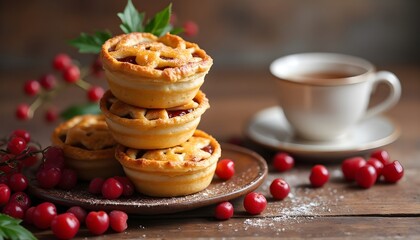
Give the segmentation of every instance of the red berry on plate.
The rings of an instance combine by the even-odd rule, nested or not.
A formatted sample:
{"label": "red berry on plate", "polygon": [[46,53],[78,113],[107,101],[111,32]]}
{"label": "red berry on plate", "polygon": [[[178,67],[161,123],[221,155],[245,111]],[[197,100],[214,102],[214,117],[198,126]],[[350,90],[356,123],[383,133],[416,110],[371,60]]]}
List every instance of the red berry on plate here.
{"label": "red berry on plate", "polygon": [[31,138],[30,133],[28,131],[21,129],[17,129],[13,131],[10,135],[10,137],[20,137],[24,139],[26,143],[29,143]]}
{"label": "red berry on plate", "polygon": [[390,156],[388,152],[384,150],[380,149],[377,150],[371,153],[370,157],[375,158],[379,160],[384,164],[382,165],[385,165],[390,162]]}
{"label": "red berry on plate", "polygon": [[28,153],[22,161],[24,166],[29,167],[34,165],[38,162],[40,158],[38,153],[35,153],[39,151],[36,147],[31,145],[31,146],[28,147]]}
{"label": "red berry on plate", "polygon": [[115,231],[116,232],[122,232],[126,230],[128,226],[127,225],[128,216],[125,212],[117,210],[114,210],[109,213],[109,220],[111,229]]}
{"label": "red berry on plate", "polygon": [[357,170],[355,179],[357,184],[361,187],[364,188],[369,188],[374,185],[377,179],[377,174],[376,169],[372,166],[368,164],[362,167]]}
{"label": "red berry on plate", "polygon": [[54,235],[59,239],[71,239],[75,237],[79,230],[80,224],[77,218],[71,213],[65,213],[55,216],[51,223],[51,229]]}
{"label": "red berry on plate", "polygon": [[42,76],[41,76],[39,80],[40,85],[46,90],[51,90],[57,85],[57,81],[55,76],[52,74],[46,74]]}
{"label": "red berry on plate", "polygon": [[21,192],[25,190],[27,188],[28,184],[28,180],[26,176],[21,173],[13,173],[9,178],[9,185],[12,191],[13,190],[15,192]]}
{"label": "red berry on plate", "polygon": [[265,209],[267,205],[267,201],[265,197],[261,193],[251,192],[246,195],[243,202],[244,207],[247,212],[253,215],[257,215],[263,212]]}
{"label": "red berry on plate", "polygon": [[109,199],[116,199],[120,197],[122,195],[123,191],[123,186],[119,181],[114,178],[109,178],[105,180],[102,187],[102,191],[101,191],[104,198]]}
{"label": "red berry on plate", "polygon": [[12,137],[9,141],[7,145],[7,148],[10,153],[17,155],[23,152],[26,148],[27,144],[26,142],[23,138],[19,137]]}
{"label": "red berry on plate", "polygon": [[66,54],[61,53],[61,54],[56,55],[54,59],[53,60],[53,68],[57,70],[63,70],[68,67],[70,66],[72,61],[70,57]]}
{"label": "red berry on plate", "polygon": [[74,214],[75,216],[78,220],[80,224],[84,224],[86,219],[87,213],[84,209],[78,206],[74,206],[70,208],[66,211],[66,212]]}
{"label": "red berry on plate", "polygon": [[46,168],[56,168],[63,169],[64,167],[64,154],[62,149],[58,147],[49,147],[45,152],[44,154],[45,160],[43,164],[43,167]]}
{"label": "red berry on plate", "polygon": [[33,207],[28,208],[25,213],[24,219],[23,219],[25,223],[30,224],[32,225],[33,223],[33,214],[36,207],[35,206],[31,206]]}
{"label": "red berry on plate", "polygon": [[24,92],[29,96],[33,96],[38,94],[40,90],[41,86],[39,82],[35,80],[28,80],[24,85]]}
{"label": "red berry on plate", "polygon": [[282,200],[287,197],[290,191],[290,188],[288,184],[284,179],[280,178],[277,178],[273,180],[270,186],[270,192],[273,197],[278,200]]}
{"label": "red berry on plate", "polygon": [[276,170],[280,172],[283,172],[291,169],[294,165],[294,158],[289,155],[290,154],[280,152],[275,155],[273,159],[273,165]]}
{"label": "red berry on plate", "polygon": [[310,176],[309,178],[310,182],[313,187],[322,187],[329,179],[329,173],[326,167],[322,165],[315,165],[311,170]]}
{"label": "red berry on plate", "polygon": [[97,211],[99,212],[91,211],[93,212],[89,212],[86,218],[85,223],[88,229],[92,234],[96,235],[100,235],[107,231],[109,227],[110,222],[109,221],[109,217],[106,212],[102,211]]}
{"label": "red berry on plate", "polygon": [[15,202],[8,202],[3,208],[2,213],[3,213],[10,216],[14,218],[21,219],[23,219],[25,215],[25,212],[23,208]]}
{"label": "red berry on plate", "polygon": [[217,164],[215,174],[220,178],[224,180],[228,180],[233,176],[235,172],[234,163],[231,159],[221,159]]}
{"label": "red berry on plate", "polygon": [[132,196],[134,193],[135,189],[134,185],[131,181],[131,180],[126,177],[120,176],[115,176],[114,178],[120,182],[123,186],[123,191],[122,195],[126,197]]}
{"label": "red berry on plate", "polygon": [[24,209],[24,211],[31,207],[31,200],[28,195],[24,192],[17,192],[12,195],[11,196],[9,202],[15,202]]}
{"label": "red berry on plate", "polygon": [[191,21],[186,21],[183,26],[184,31],[185,35],[189,37],[196,36],[198,34],[198,30],[199,30],[198,26],[195,22]]}
{"label": "red berry on plate", "polygon": [[351,181],[355,180],[355,178],[357,170],[365,165],[366,165],[366,161],[364,158],[360,157],[353,157],[344,160],[341,165],[341,167],[344,177],[347,181]]}
{"label": "red berry on plate", "polygon": [[26,104],[21,104],[17,107],[15,114],[18,119],[22,120],[26,120],[32,117],[31,111],[29,106]]}
{"label": "red berry on plate", "polygon": [[63,70],[63,78],[66,82],[70,83],[74,83],[78,81],[80,78],[80,72],[79,67],[75,66],[76,65],[72,65]]}
{"label": "red berry on plate", "polygon": [[377,175],[377,177],[381,176],[384,165],[383,164],[381,161],[375,158],[369,158],[367,162],[365,162],[369,165],[373,166],[375,168]]}
{"label": "red berry on plate", "polygon": [[391,163],[386,164],[383,169],[382,174],[383,175],[386,182],[391,183],[395,183],[397,182],[403,177],[404,173],[404,169],[402,165],[401,165],[399,161],[396,160]]}
{"label": "red berry on plate", "polygon": [[50,168],[46,168],[42,166],[39,169],[36,174],[36,178],[40,187],[45,189],[49,189],[53,188],[59,184],[61,176],[61,170],[58,168],[54,167]]}
{"label": "red berry on plate", "polygon": [[33,213],[33,222],[36,227],[40,229],[48,229],[51,225],[51,223],[54,218],[57,214],[56,206],[52,203],[48,202],[44,202],[38,205],[37,205]]}
{"label": "red berry on plate", "polygon": [[87,92],[87,96],[90,102],[95,102],[99,101],[102,97],[104,93],[104,89],[102,87],[98,86],[93,86],[89,88]]}
{"label": "red berry on plate", "polygon": [[0,206],[2,206],[8,203],[11,195],[11,190],[8,185],[4,184],[5,183],[0,183]]}
{"label": "red berry on plate", "polygon": [[93,194],[100,194],[102,191],[102,187],[105,181],[103,178],[101,178],[97,177],[97,178],[92,179],[89,184],[88,191]]}
{"label": "red berry on plate", "polygon": [[34,211],[33,216],[33,221],[35,226],[40,229],[48,229],[51,225],[51,223],[54,218],[57,214],[56,206],[52,203],[48,202],[44,202],[38,205],[37,205]]}
{"label": "red berry on plate", "polygon": [[229,219],[233,216],[234,210],[233,205],[229,202],[222,202],[217,205],[215,209],[215,215],[216,219],[221,220],[225,220]]}
{"label": "red berry on plate", "polygon": [[77,182],[78,178],[76,170],[64,168],[62,171],[59,183],[58,182],[58,187],[61,189],[65,190],[69,190],[73,188],[77,185]]}

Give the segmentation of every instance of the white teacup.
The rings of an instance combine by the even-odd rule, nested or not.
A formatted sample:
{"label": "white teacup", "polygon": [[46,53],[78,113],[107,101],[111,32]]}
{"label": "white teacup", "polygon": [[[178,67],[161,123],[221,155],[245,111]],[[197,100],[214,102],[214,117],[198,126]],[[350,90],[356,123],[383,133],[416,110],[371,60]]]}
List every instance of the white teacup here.
{"label": "white teacup", "polygon": [[[302,139],[318,141],[326,141],[339,139],[345,137],[349,130],[360,121],[381,113],[389,109],[398,102],[401,94],[401,88],[399,80],[393,73],[385,71],[376,72],[375,67],[369,62],[361,58],[339,54],[327,53],[303,53],[286,56],[275,60],[270,66],[271,73],[277,77],[277,89],[278,97],[286,118],[292,127],[296,135]],[[390,89],[390,95],[383,101],[367,110],[371,94],[377,83],[386,83]]]}

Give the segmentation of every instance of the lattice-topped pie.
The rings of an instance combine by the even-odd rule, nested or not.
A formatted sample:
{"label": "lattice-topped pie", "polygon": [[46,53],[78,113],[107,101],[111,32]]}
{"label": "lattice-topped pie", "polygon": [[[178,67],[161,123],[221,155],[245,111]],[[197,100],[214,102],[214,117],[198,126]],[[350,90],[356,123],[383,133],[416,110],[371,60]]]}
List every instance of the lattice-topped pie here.
{"label": "lattice-topped pie", "polygon": [[205,94],[199,91],[195,97],[184,105],[165,109],[149,109],[137,107],[127,104],[117,98],[108,90],[104,95],[100,102],[100,106],[101,110],[105,116],[107,123],[112,134],[116,141],[126,146],[139,149],[158,149],[170,147],[178,145],[184,142],[192,136],[200,121],[202,114],[209,108],[209,104]]}
{"label": "lattice-topped pie", "polygon": [[77,116],[59,125],[54,131],[52,135],[52,143],[57,146],[63,149],[65,157],[65,165],[76,170],[80,179],[89,180],[95,177],[107,177],[119,175],[123,172],[119,163],[115,158],[115,148],[116,142],[109,132],[104,115],[85,115],[81,116]]}
{"label": "lattice-topped pie", "polygon": [[187,195],[198,192],[208,187],[213,177],[218,160],[221,155],[221,149],[219,144],[214,138],[202,131],[196,130],[193,136],[181,144],[177,146],[165,149],[155,150],[140,150],[126,147],[122,145],[118,145],[116,151],[116,157],[120,162],[123,167],[126,174],[134,184],[139,192],[152,196],[166,197]]}
{"label": "lattice-topped pie", "polygon": [[101,55],[104,68],[110,89],[117,98],[131,105],[146,108],[169,108],[185,104],[195,97],[197,92],[204,81],[204,77],[208,72],[213,63],[212,58],[196,44],[184,40],[180,37],[175,35],[167,34],[159,38],[149,33],[131,33],[117,36],[106,41],[102,47]]}

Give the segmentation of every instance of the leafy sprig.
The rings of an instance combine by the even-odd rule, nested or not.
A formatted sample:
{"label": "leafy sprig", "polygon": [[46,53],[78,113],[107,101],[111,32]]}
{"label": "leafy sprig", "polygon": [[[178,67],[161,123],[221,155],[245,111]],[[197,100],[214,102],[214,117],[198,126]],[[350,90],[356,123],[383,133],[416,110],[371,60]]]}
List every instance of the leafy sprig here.
{"label": "leafy sprig", "polygon": [[[120,28],[124,33],[139,32],[148,32],[157,36],[161,36],[169,32],[173,34],[178,34],[184,31],[182,28],[174,28],[170,23],[172,4],[169,4],[166,8],[159,12],[151,19],[145,22],[145,12],[140,12],[136,9],[131,0],[128,0],[127,4],[123,12],[117,14],[121,21]],[[99,53],[104,42],[113,36],[109,31],[98,31],[92,35],[89,35],[85,33],[81,33],[79,37],[70,41],[69,44],[75,47],[82,53]]]}
{"label": "leafy sprig", "polygon": [[28,240],[36,240],[35,236],[32,233],[22,226],[19,224],[23,221],[22,220],[16,219],[4,214],[0,214],[0,240],[6,239],[15,240],[19,240],[23,239]]}

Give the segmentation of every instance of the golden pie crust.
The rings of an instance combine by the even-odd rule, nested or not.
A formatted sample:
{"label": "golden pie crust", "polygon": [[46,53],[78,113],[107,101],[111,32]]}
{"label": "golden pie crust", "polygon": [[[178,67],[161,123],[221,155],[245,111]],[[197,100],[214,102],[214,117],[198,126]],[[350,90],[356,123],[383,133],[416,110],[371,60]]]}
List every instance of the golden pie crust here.
{"label": "golden pie crust", "polygon": [[[100,106],[101,110],[104,115],[110,131],[117,142],[125,146],[138,149],[159,149],[171,147],[181,144],[191,137],[199,124],[202,114],[210,107],[208,100],[203,92],[199,91],[195,97],[187,103],[183,105],[171,108],[163,109],[148,109],[133,106],[125,103],[114,96],[111,91],[107,91],[102,98],[100,102]],[[170,117],[170,114],[180,111],[185,115]]]}
{"label": "golden pie crust", "polygon": [[56,127],[52,135],[52,144],[63,149],[65,160],[65,165],[77,171],[78,177],[83,180],[90,180],[96,177],[102,177],[104,178],[123,174],[121,166],[115,158],[115,147],[117,143],[112,137],[109,131],[103,115],[80,115],[72,118]]}
{"label": "golden pie crust", "polygon": [[175,35],[167,34],[159,38],[149,33],[130,33],[113,37],[103,44],[101,52],[101,56],[105,73],[110,89],[117,98],[131,105],[146,108],[168,108],[182,105],[193,99],[203,82],[205,77],[213,63],[212,58],[196,44],[184,40],[180,37]]}
{"label": "golden pie crust", "polygon": [[177,146],[171,148],[156,150],[140,150],[126,147],[122,145],[118,145],[116,149],[116,157],[122,165],[126,175],[132,181],[139,192],[151,196],[165,197],[182,196],[198,192],[208,187],[212,180],[216,168],[217,162],[221,155],[221,149],[219,144],[213,137],[202,131],[196,130],[193,136],[185,142]]}

